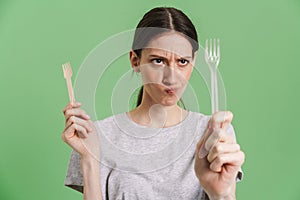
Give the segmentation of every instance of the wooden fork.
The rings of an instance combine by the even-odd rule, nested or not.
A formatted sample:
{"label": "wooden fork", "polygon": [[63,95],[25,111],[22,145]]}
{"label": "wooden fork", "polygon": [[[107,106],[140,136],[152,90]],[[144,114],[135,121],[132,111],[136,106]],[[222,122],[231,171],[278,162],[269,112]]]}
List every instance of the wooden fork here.
{"label": "wooden fork", "polygon": [[68,62],[62,65],[64,76],[64,77],[66,80],[67,86],[69,97],[70,103],[71,101],[73,105],[75,102],[74,92],[73,89],[71,80],[72,74],[72,69],[70,63],[71,62]]}

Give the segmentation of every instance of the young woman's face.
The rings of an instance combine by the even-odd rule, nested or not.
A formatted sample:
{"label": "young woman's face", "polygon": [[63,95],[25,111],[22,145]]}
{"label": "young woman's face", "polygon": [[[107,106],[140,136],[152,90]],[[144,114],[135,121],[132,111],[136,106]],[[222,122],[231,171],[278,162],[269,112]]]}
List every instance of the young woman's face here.
{"label": "young woman's face", "polygon": [[154,104],[160,104],[166,106],[170,106],[176,104],[181,97],[185,89],[192,72],[195,61],[196,52],[194,55],[194,59],[192,59],[192,47],[190,42],[182,35],[176,32],[169,32],[158,36],[151,40],[147,46],[147,48],[142,49],[141,57],[139,63],[140,70],[144,86],[144,98],[146,98]]}

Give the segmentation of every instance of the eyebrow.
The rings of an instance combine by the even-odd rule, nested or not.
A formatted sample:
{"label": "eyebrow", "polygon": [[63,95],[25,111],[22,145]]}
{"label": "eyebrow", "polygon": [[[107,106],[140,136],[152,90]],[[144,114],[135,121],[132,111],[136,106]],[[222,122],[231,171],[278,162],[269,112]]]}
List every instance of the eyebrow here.
{"label": "eyebrow", "polygon": [[[152,54],[148,56],[151,57],[159,57],[164,58],[166,57],[158,55]],[[193,58],[190,56],[180,56],[180,58],[187,58],[185,59],[189,58]]]}

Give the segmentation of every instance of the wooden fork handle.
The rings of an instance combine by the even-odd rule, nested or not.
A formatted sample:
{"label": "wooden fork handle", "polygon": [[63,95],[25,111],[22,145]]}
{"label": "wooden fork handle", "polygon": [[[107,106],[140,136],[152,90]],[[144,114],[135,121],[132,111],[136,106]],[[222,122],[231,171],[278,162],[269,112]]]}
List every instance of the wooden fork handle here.
{"label": "wooden fork handle", "polygon": [[74,105],[75,101],[74,92],[73,90],[72,83],[70,78],[66,78],[67,85],[69,97],[70,103],[71,101]]}

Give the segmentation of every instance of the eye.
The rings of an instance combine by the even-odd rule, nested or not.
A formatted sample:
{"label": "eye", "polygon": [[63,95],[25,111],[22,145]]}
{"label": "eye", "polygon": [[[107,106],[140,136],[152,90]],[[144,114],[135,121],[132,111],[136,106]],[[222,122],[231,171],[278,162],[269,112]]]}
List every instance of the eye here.
{"label": "eye", "polygon": [[187,65],[189,62],[188,60],[184,59],[180,59],[179,62],[180,65],[183,66]]}
{"label": "eye", "polygon": [[151,62],[157,65],[163,65],[163,60],[159,58],[154,58],[156,59],[152,59]]}

